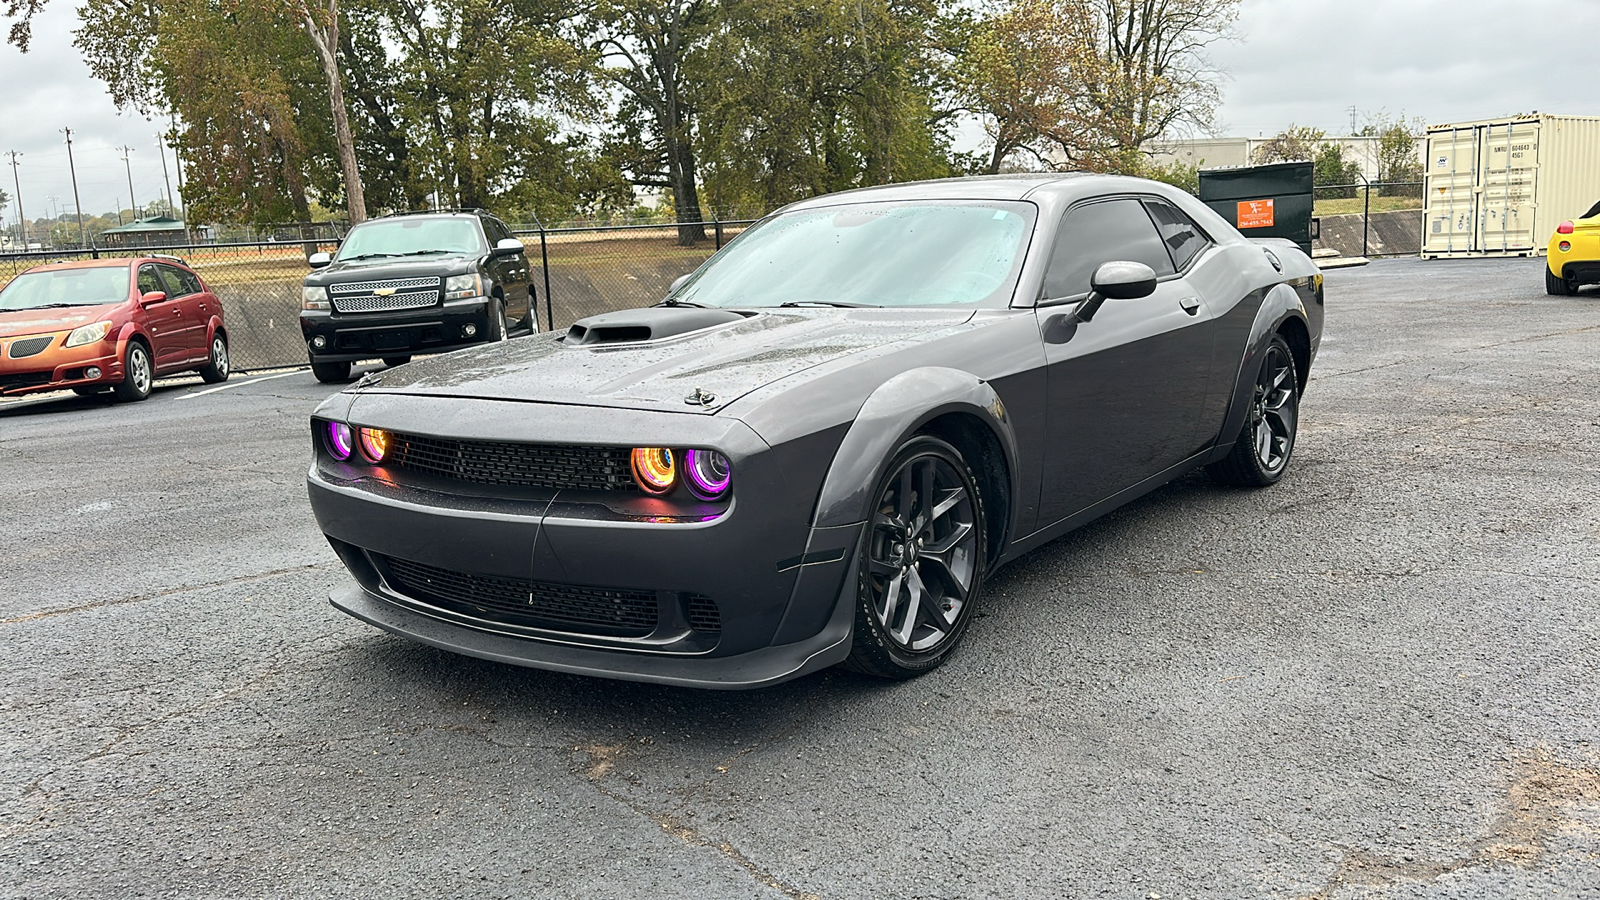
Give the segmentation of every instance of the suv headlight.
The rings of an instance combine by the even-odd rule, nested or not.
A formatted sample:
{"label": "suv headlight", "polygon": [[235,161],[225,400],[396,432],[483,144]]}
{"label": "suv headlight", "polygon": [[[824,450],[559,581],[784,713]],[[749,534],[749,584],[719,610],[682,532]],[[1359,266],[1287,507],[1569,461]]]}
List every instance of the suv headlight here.
{"label": "suv headlight", "polygon": [[319,310],[324,311],[331,310],[331,306],[326,288],[319,286],[303,286],[303,295],[302,310]]}
{"label": "suv headlight", "polygon": [[77,328],[71,332],[65,342],[65,347],[70,348],[86,345],[104,339],[111,329],[111,322],[97,322]]}
{"label": "suv headlight", "polygon": [[480,275],[474,274],[449,276],[445,282],[444,289],[445,293],[444,300],[450,300],[463,299],[480,296],[482,292],[482,280]]}

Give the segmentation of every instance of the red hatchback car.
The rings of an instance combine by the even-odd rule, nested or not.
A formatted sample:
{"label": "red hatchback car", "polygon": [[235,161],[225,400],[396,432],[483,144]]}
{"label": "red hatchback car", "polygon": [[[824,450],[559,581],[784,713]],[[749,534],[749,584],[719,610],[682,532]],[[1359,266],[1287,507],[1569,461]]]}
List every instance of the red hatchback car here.
{"label": "red hatchback car", "polygon": [[68,389],[87,395],[110,388],[123,401],[141,400],[149,395],[154,378],[193,369],[207,382],[223,382],[229,375],[228,341],[221,304],[194,271],[173,256],[90,260],[38,266],[21,273],[0,291],[0,394],[9,395]]}

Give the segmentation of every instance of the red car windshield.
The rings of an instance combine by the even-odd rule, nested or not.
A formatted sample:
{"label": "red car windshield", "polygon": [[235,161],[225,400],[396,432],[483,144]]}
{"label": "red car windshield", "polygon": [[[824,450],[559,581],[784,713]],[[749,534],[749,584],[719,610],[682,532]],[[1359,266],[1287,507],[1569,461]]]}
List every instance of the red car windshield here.
{"label": "red car windshield", "polygon": [[108,266],[28,272],[18,276],[0,292],[0,311],[73,306],[90,306],[117,303],[128,300],[130,288],[130,266]]}

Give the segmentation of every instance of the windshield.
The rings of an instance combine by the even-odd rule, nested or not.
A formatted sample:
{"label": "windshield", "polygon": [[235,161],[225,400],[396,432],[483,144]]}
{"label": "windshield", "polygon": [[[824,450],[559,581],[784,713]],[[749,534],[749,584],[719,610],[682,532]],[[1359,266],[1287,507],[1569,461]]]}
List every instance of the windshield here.
{"label": "windshield", "polygon": [[130,266],[115,266],[93,267],[30,272],[18,276],[0,292],[0,310],[14,310],[61,306],[89,306],[118,303],[128,300],[130,296]]}
{"label": "windshield", "polygon": [[672,297],[681,302],[720,307],[768,307],[786,305],[888,306],[1006,306],[1032,233],[1036,207],[1024,202],[939,201],[910,203],[866,203],[787,213],[753,227],[716,256]]}
{"label": "windshield", "polygon": [[450,217],[408,217],[366,222],[352,229],[341,246],[336,258],[340,260],[374,257],[418,255],[478,254],[486,251],[477,224],[473,219]]}

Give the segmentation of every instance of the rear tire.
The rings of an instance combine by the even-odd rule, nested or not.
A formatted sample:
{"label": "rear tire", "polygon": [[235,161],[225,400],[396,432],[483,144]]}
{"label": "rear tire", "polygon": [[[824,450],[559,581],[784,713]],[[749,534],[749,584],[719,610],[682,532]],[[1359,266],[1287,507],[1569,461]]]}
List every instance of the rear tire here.
{"label": "rear tire", "polygon": [[394,357],[385,357],[381,359],[386,366],[391,368],[406,364],[411,360],[412,356],[396,356]]}
{"label": "rear tire", "polygon": [[310,363],[312,371],[317,380],[322,383],[334,383],[348,381],[350,376],[351,362],[347,361],[337,362],[322,362],[312,359]]}
{"label": "rear tire", "polygon": [[856,616],[851,653],[844,665],[856,671],[889,679],[909,679],[940,666],[959,642],[974,616],[988,559],[983,500],[972,471],[955,447],[934,437],[919,434],[905,443],[891,458],[875,494],[870,516],[858,548]]}
{"label": "rear tire", "polygon": [[126,402],[135,402],[145,400],[151,392],[153,380],[153,368],[149,351],[144,344],[137,341],[129,341],[124,360],[124,379],[112,388],[118,400]]}
{"label": "rear tire", "polygon": [[230,373],[230,364],[229,349],[225,337],[218,332],[213,338],[210,357],[206,366],[199,370],[199,374],[204,382],[214,384],[226,381]]}
{"label": "rear tire", "polygon": [[1293,355],[1283,337],[1275,333],[1262,360],[1246,419],[1229,455],[1222,460],[1206,467],[1208,474],[1221,483],[1245,487],[1267,487],[1279,481],[1286,470],[1293,451],[1297,433],[1299,393]]}
{"label": "rear tire", "polygon": [[1547,294],[1557,296],[1569,296],[1576,293],[1577,285],[1567,279],[1558,277],[1553,273],[1547,264],[1545,268],[1545,285]]}

